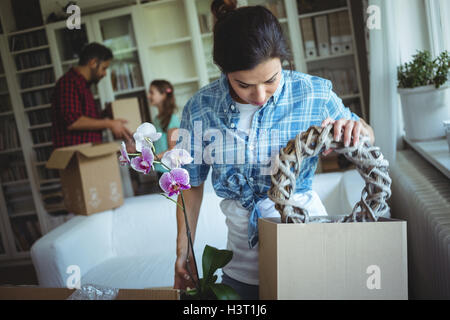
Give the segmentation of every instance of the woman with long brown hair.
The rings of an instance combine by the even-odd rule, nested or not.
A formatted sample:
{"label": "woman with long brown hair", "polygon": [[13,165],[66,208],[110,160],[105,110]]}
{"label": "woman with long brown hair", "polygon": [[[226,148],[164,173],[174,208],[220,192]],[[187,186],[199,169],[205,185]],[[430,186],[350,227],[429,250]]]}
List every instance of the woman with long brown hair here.
{"label": "woman with long brown hair", "polygon": [[[158,115],[152,121],[157,131],[163,133],[160,139],[154,142],[154,147],[159,158],[161,159],[165,152],[169,151],[175,146],[177,137],[177,130],[180,124],[180,120],[176,113],[177,108],[174,93],[174,89],[171,83],[165,80],[155,80],[151,82],[148,96],[150,104],[157,107],[158,111]],[[155,169],[160,175],[167,170],[158,164],[155,164]]]}

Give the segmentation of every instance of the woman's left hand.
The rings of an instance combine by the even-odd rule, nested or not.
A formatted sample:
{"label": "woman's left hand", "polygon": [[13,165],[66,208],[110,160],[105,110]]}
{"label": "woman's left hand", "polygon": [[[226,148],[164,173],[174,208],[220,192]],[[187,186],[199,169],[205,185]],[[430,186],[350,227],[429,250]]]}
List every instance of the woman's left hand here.
{"label": "woman's left hand", "polygon": [[[368,129],[359,121],[350,120],[344,119],[335,120],[331,118],[327,118],[322,122],[321,127],[323,128],[330,124],[333,124],[334,136],[334,140],[338,142],[343,140],[345,148],[349,146],[353,137],[353,145],[357,146],[359,142],[360,135],[364,135],[369,136],[370,134]],[[333,151],[333,149],[328,149],[323,152],[323,155],[327,155]]]}

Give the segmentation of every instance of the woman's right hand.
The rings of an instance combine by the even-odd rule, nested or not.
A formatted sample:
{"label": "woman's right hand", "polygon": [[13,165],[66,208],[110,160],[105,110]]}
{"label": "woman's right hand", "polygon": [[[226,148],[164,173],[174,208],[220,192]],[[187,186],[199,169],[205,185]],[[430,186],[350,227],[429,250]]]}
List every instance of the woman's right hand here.
{"label": "woman's right hand", "polygon": [[[195,282],[191,278],[188,271],[187,267],[186,258],[186,254],[178,255],[175,264],[175,270],[174,289],[178,289],[185,290],[188,288],[195,288]],[[193,277],[196,277],[196,272],[194,263],[192,257],[190,260],[190,269],[192,272]]]}

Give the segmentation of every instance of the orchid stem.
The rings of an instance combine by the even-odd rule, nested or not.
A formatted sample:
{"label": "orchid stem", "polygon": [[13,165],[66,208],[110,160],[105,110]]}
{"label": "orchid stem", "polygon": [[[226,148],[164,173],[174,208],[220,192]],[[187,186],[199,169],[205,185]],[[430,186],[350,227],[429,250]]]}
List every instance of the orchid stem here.
{"label": "orchid stem", "polygon": [[195,281],[197,289],[200,290],[198,282],[200,278],[199,277],[197,265],[191,236],[191,232],[190,230],[185,207],[185,203],[183,193],[183,191],[180,191],[181,199],[182,199],[183,211],[185,220],[187,236],[189,245],[188,248],[187,257],[189,257],[189,246],[190,246],[192,253],[193,260],[194,262],[197,280],[198,281]]}

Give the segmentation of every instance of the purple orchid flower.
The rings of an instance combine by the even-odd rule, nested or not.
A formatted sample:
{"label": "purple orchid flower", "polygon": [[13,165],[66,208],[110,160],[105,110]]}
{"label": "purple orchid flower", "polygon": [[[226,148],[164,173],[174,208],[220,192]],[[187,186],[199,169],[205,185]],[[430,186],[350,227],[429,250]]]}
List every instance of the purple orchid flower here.
{"label": "purple orchid flower", "polygon": [[145,147],[142,149],[142,153],[141,156],[134,157],[131,161],[131,167],[135,170],[142,173],[147,174],[149,173],[153,165],[154,157],[153,153],[152,152],[149,148]]}
{"label": "purple orchid flower", "polygon": [[119,160],[121,165],[126,165],[130,164],[130,160],[131,161],[128,155],[128,152],[127,152],[125,143],[122,141],[120,150],[121,154],[121,157],[120,155]]}
{"label": "purple orchid flower", "polygon": [[190,189],[191,187],[189,184],[189,174],[186,169],[180,168],[175,168],[168,172],[163,173],[159,181],[159,185],[164,191],[164,192],[168,193],[169,197],[175,194],[179,194],[183,190]]}

